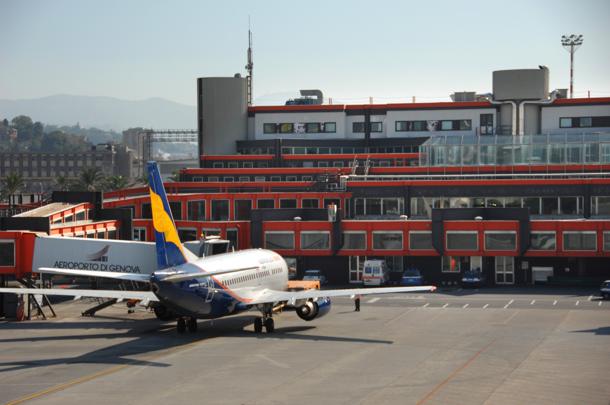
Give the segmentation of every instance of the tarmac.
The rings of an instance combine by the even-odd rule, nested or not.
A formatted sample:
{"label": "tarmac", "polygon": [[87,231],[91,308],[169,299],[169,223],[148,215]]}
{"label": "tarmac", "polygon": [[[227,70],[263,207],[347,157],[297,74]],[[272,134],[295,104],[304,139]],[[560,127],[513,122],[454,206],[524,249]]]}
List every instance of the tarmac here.
{"label": "tarmac", "polygon": [[509,289],[457,290],[442,293],[363,297],[360,312],[354,312],[351,299],[334,299],[331,314],[310,322],[301,321],[292,311],[275,315],[275,333],[255,335],[252,324],[256,312],[210,321],[199,321],[199,330],[193,334],[178,335],[173,322],[161,323],[143,308],[129,315],[124,304],[117,304],[88,319],[79,315],[91,302],[71,301],[55,306],[60,318],[16,323],[0,321],[0,404],[172,404],[188,403],[223,404],[414,404],[418,405],[507,404],[610,404],[610,301],[600,301],[593,290]]}

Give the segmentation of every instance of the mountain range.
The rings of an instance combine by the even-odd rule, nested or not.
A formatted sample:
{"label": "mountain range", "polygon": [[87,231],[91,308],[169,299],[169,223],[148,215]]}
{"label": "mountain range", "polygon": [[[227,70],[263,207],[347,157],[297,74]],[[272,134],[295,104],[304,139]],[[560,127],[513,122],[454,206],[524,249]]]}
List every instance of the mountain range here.
{"label": "mountain range", "polygon": [[161,129],[197,129],[196,107],[175,102],[160,98],[154,98],[132,101],[108,97],[68,95],[53,95],[46,97],[31,99],[18,99],[14,100],[0,99],[0,119],[6,118],[10,121],[14,116],[23,115],[29,116],[35,121],[39,121],[48,125],[74,125],[78,122],[81,127],[93,127],[105,130],[121,131],[133,127],[139,127]]}

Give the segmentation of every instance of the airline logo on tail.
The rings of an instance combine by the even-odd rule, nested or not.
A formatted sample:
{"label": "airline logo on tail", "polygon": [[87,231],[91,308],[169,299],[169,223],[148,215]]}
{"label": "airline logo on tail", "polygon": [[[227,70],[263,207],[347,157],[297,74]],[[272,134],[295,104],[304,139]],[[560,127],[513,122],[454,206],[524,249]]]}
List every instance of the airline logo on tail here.
{"label": "airline logo on tail", "polygon": [[157,260],[159,269],[175,266],[186,263],[187,260],[182,247],[167,198],[156,162],[148,162],[148,169],[149,175],[151,207],[156,246],[157,250]]}

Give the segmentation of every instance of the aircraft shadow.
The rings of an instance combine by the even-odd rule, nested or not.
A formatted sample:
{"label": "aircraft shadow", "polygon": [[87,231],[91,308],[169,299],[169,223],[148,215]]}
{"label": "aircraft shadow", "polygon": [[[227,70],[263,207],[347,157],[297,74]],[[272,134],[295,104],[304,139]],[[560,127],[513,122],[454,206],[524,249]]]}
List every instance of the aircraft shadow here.
{"label": "aircraft shadow", "polygon": [[[255,318],[254,316],[235,316],[215,320],[199,321],[199,330],[194,333],[178,334],[173,323],[154,323],[150,320],[119,322],[93,322],[89,321],[62,323],[45,322],[9,324],[13,330],[21,329],[25,331],[40,329],[59,330],[91,328],[100,328],[100,324],[113,329],[122,329],[126,332],[94,334],[65,334],[57,336],[23,336],[12,338],[0,339],[0,343],[71,341],[87,339],[118,339],[133,338],[125,342],[101,348],[73,357],[58,357],[49,359],[0,362],[0,375],[7,372],[59,365],[87,364],[130,365],[142,365],[156,367],[170,367],[170,364],[151,360],[132,358],[157,352],[161,355],[168,350],[177,349],[197,342],[219,337],[258,339],[284,339],[312,341],[344,342],[378,344],[393,344],[394,341],[363,338],[301,334],[316,328],[315,326],[277,327],[273,334],[258,334],[244,328],[250,328]],[[138,322],[145,322],[144,327]]]}

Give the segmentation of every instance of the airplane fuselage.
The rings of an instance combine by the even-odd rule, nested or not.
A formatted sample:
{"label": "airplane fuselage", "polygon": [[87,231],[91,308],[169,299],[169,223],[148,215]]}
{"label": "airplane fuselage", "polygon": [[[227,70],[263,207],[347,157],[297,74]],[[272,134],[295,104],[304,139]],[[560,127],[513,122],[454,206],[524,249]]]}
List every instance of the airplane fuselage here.
{"label": "airplane fuselage", "polygon": [[[217,318],[238,313],[247,310],[251,307],[248,302],[265,290],[286,290],[288,285],[288,271],[287,264],[281,256],[272,251],[260,249],[250,249],[237,252],[217,255],[157,272],[152,277],[153,291],[163,305],[178,313],[188,316],[205,319]],[[178,281],[167,281],[168,276],[176,272],[191,272],[201,274],[202,270],[211,274],[224,270],[243,269],[234,272],[203,277],[199,276]]]}

